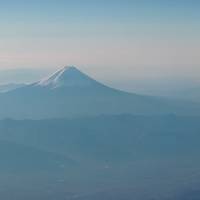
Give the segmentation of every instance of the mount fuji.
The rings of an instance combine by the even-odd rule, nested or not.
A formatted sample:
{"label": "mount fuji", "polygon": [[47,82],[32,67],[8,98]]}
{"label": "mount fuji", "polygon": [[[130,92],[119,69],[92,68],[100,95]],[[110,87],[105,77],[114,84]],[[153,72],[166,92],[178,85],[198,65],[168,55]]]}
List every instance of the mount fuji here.
{"label": "mount fuji", "polygon": [[[35,85],[43,87],[45,87],[53,89],[64,87],[80,87],[82,88],[96,85],[97,83],[97,82],[88,76],[77,69],[76,67],[72,66],[67,66],[60,70],[59,70],[49,77],[42,80],[36,83]],[[99,84],[100,86],[100,83]]]}
{"label": "mount fuji", "polygon": [[65,67],[59,70],[49,77],[17,89],[0,94],[0,118],[31,119],[56,118],[91,116],[105,114],[122,114],[126,113],[144,115],[163,114],[196,115],[200,115],[200,105],[188,102],[178,101],[166,99],[164,98],[140,95],[130,93],[111,88],[91,78],[74,67]]}

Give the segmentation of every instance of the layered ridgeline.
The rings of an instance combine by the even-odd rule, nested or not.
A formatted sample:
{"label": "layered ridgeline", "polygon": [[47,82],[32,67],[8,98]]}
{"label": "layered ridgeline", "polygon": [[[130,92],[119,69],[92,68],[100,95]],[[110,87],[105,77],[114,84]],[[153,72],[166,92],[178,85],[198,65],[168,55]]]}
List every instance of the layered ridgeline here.
{"label": "layered ridgeline", "polygon": [[200,117],[189,117],[169,115],[167,116],[141,116],[123,115],[88,117],[72,119],[19,120],[0,120],[0,156],[1,160],[0,167],[0,180],[1,196],[3,200],[33,200],[38,199],[49,200],[135,200],[193,200],[200,199],[200,191],[199,186],[200,175],[199,171],[200,167],[200,162],[199,158],[200,148],[199,144],[200,136]]}
{"label": "layered ridgeline", "polygon": [[198,104],[179,101],[172,101],[168,99],[128,93],[108,87],[100,83],[86,75],[74,67],[65,67],[58,71],[48,78],[42,80],[35,83],[31,84],[0,94],[0,118],[10,118],[23,119],[28,118],[32,119],[53,118],[74,117],[104,114],[122,114],[126,113],[137,114],[167,114],[172,113],[182,115],[196,115],[200,114],[200,105]]}

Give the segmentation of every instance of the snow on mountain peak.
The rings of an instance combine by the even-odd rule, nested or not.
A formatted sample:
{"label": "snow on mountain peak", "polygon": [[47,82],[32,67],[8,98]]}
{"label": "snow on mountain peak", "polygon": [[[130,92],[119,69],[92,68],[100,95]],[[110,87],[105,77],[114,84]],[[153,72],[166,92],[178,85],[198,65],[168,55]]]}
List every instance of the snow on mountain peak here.
{"label": "snow on mountain peak", "polygon": [[92,82],[96,82],[96,81],[92,79],[77,69],[76,67],[72,66],[67,66],[59,70],[49,77],[42,80],[37,83],[38,86],[42,86],[52,88],[52,89],[62,87],[71,87],[76,86],[83,87],[88,86],[92,84]]}

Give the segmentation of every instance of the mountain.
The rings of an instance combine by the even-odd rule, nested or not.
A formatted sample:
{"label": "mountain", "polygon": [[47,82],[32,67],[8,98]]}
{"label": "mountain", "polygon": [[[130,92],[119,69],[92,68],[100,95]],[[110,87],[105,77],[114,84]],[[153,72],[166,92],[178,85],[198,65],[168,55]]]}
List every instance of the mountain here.
{"label": "mountain", "polygon": [[53,74],[53,75],[48,78],[42,80],[34,84],[36,86],[45,87],[51,89],[65,88],[74,87],[80,87],[82,88],[93,87],[97,85],[102,85],[94,80],[80,71],[76,68],[72,66],[67,66],[60,70],[59,70]]}
{"label": "mountain", "polygon": [[75,117],[96,115],[105,114],[121,114],[125,113],[140,114],[166,114],[173,113],[183,115],[200,115],[200,104],[181,101],[171,100],[163,98],[134,94],[125,92],[111,88],[100,83],[81,72],[76,67],[65,67],[58,71],[51,76],[42,80],[8,92],[0,94],[0,118],[10,118],[23,119],[27,118],[34,119],[52,118]]}
{"label": "mountain", "polygon": [[[96,117],[87,117],[72,119],[19,120],[0,120],[0,177],[1,196],[5,200],[23,200],[30,199],[59,200],[98,200],[102,199],[129,200],[135,199],[146,200],[163,200],[194,199],[188,197],[195,197],[199,199],[200,162],[199,158],[200,148],[199,144],[200,136],[200,117],[192,117],[169,115],[153,116],[113,115],[109,116],[104,115]],[[177,195],[185,198],[176,198]]]}
{"label": "mountain", "polygon": [[188,155],[198,156],[200,149],[199,145],[200,135],[200,125],[199,123],[200,117],[192,117],[169,115],[165,116],[143,116],[121,115],[115,115],[107,116],[103,115],[96,117],[87,117],[72,119],[56,119],[34,120],[10,120],[8,119],[0,121],[0,140],[12,141],[18,143],[22,143],[25,145],[29,145],[50,152],[55,152],[66,155],[68,157],[75,158],[76,156],[82,160],[86,159],[92,161],[107,161],[111,164],[116,162],[129,161],[146,158],[166,158],[176,156],[183,156],[187,157]]}

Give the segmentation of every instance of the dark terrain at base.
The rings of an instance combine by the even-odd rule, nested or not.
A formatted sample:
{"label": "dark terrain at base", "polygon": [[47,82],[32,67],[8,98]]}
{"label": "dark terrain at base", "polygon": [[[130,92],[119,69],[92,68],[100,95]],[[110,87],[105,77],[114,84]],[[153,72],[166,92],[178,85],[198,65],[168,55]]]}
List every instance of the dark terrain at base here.
{"label": "dark terrain at base", "polygon": [[195,200],[200,198],[200,193],[199,189],[200,183],[200,163],[199,158],[200,148],[199,144],[200,134],[200,117],[182,117],[173,115],[153,116],[111,115],[109,116],[104,115],[97,117],[70,119],[32,120],[4,120],[0,121],[0,174],[1,178],[0,183],[0,190],[1,198],[5,200],[31,200],[35,199],[48,200],[64,200],[68,199],[83,200],[130,200],[134,199],[145,200]]}

